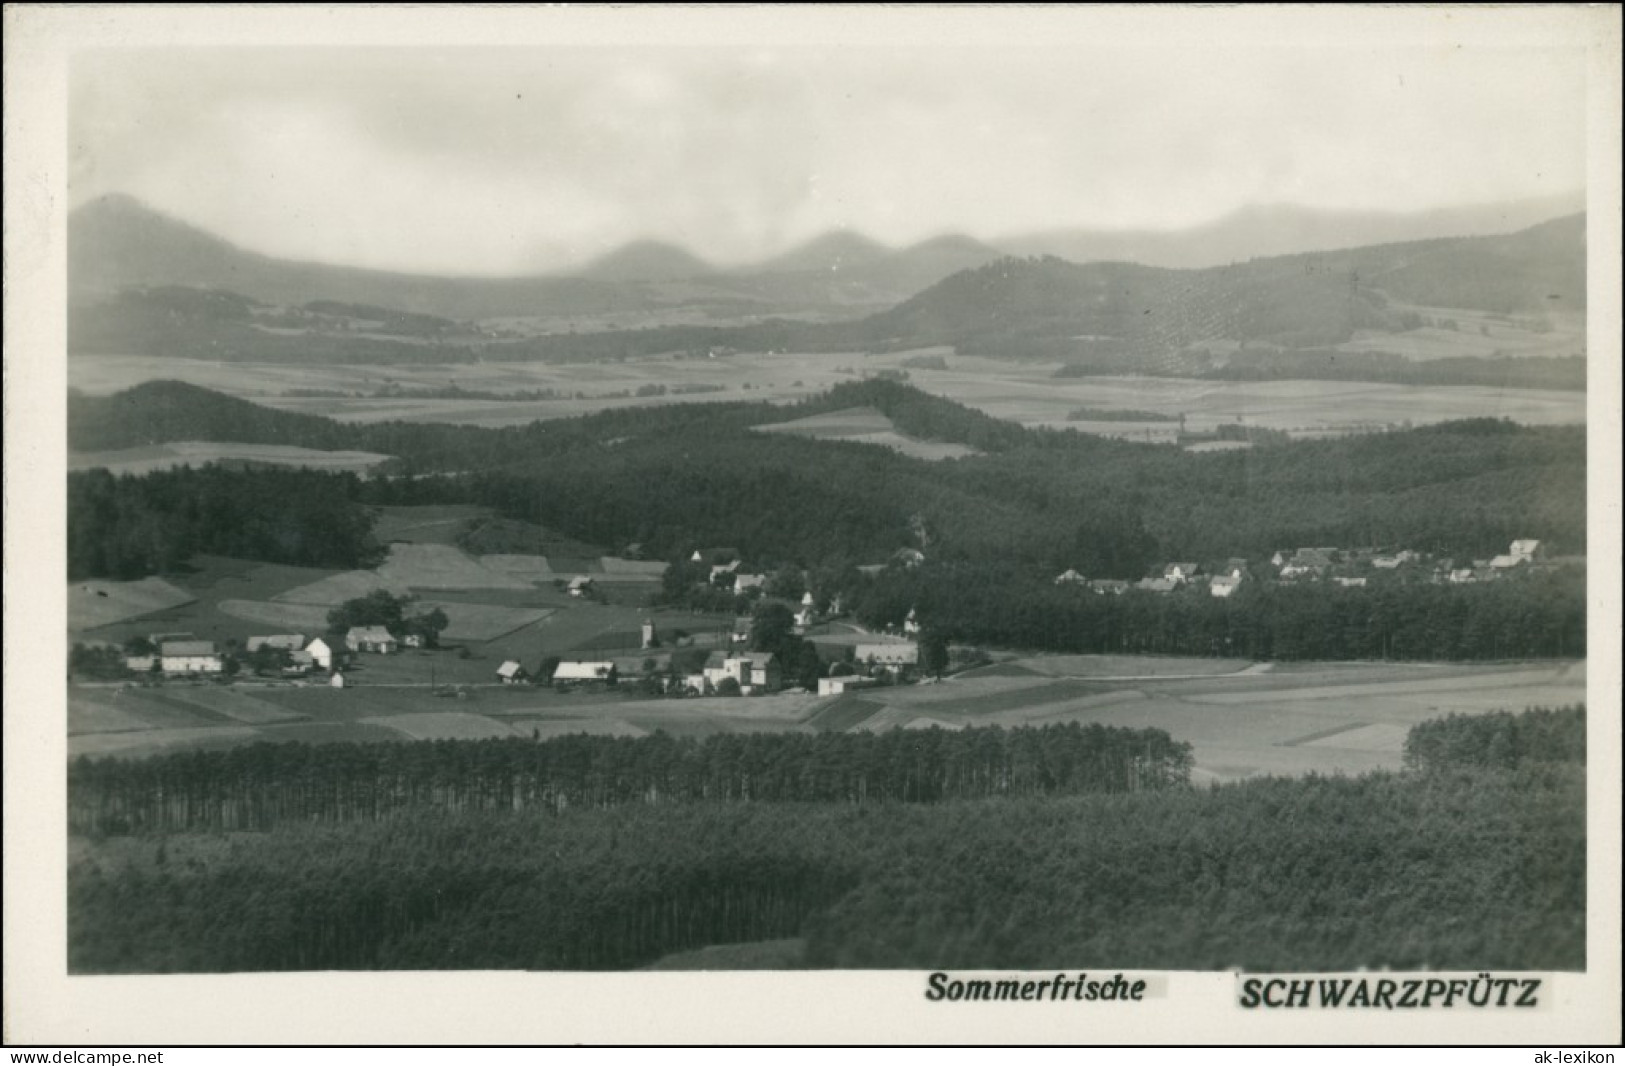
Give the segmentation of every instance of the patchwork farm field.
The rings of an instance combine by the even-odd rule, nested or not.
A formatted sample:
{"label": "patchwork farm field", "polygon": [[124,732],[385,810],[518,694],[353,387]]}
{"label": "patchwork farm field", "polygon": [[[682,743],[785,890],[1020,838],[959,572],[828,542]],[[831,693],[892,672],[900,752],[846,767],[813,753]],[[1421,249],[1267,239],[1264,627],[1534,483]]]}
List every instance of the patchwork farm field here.
{"label": "patchwork farm field", "polygon": [[[1025,363],[959,355],[940,349],[879,354],[843,353],[740,354],[708,359],[649,358],[611,364],[488,364],[435,367],[292,367],[273,364],[228,364],[164,358],[105,356],[69,360],[69,384],[88,393],[106,394],[149,380],[172,377],[275,407],[360,423],[393,420],[497,426],[576,416],[598,410],[672,403],[759,400],[786,403],[824,391],[834,384],[883,371],[905,371],[913,385],[1005,419],[1139,440],[1164,440],[1173,432],[1168,423],[1068,422],[1067,414],[1080,407],[1187,416],[1187,429],[1204,432],[1237,421],[1312,437],[1407,421],[1418,424],[1473,417],[1504,417],[1530,424],[1582,423],[1586,417],[1583,393],[1466,386],[1407,386],[1325,381],[1234,382],[1136,377],[1053,378],[1056,363]],[[1443,355],[1546,354],[1546,344],[1568,351],[1573,345],[1553,334],[1519,331],[1512,324],[1485,322],[1469,326],[1465,318],[1453,337],[1439,339],[1383,334],[1351,342],[1350,349],[1400,350],[1410,337],[1418,358]],[[461,399],[298,397],[284,395],[292,387],[367,392],[390,384],[411,389],[452,384],[497,393],[551,388],[567,398],[517,402]],[[646,384],[674,388],[697,383],[720,391],[645,397],[630,395]],[[946,369],[905,365],[921,353],[945,355]],[[850,441],[858,426],[835,427]]]}
{"label": "patchwork farm field", "polygon": [[[208,685],[169,685],[159,689],[74,686],[68,699],[69,754],[126,754],[293,739],[309,742],[474,736],[643,735],[660,729],[676,735],[769,731],[799,732],[1037,725],[1062,722],[1160,728],[1195,747],[1197,783],[1231,781],[1264,774],[1348,774],[1400,767],[1405,733],[1418,722],[1443,716],[1581,703],[1587,698],[1584,662],[1552,662],[1466,666],[1419,664],[1258,664],[1197,677],[1190,661],[1104,657],[1100,664],[1065,663],[1069,671],[1112,670],[1087,680],[1050,674],[1057,656],[1013,660],[1027,673],[967,675],[918,686],[868,688],[845,696],[788,695],[764,698],[664,698],[636,696],[628,689],[562,694],[543,688],[492,684],[493,656],[472,664],[482,678],[451,697],[434,694],[427,685],[381,681],[386,672],[419,657],[397,656],[387,662],[368,656],[354,687],[270,685],[224,690]],[[602,616],[579,631],[588,633],[609,618]],[[440,653],[433,661],[449,665],[458,659]]]}

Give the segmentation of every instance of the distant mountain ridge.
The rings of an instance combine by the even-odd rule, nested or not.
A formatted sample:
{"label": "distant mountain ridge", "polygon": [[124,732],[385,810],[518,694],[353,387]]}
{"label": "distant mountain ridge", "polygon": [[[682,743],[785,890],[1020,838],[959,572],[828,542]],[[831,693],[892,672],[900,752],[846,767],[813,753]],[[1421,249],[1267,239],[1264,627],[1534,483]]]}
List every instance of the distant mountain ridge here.
{"label": "distant mountain ridge", "polygon": [[1015,236],[998,242],[1000,247],[1016,255],[1051,255],[1076,262],[1118,261],[1173,268],[1204,268],[1260,258],[1450,237],[1463,237],[1513,233],[1552,219],[1583,212],[1586,204],[1583,192],[1539,198],[1405,213],[1324,210],[1285,204],[1248,206],[1207,224],[1176,230],[1055,229]]}
{"label": "distant mountain ridge", "polygon": [[[1284,206],[1246,208],[1206,226],[1167,232],[1056,230],[989,243],[954,233],[901,248],[892,248],[850,230],[832,231],[756,264],[720,267],[675,244],[645,240],[624,245],[570,272],[509,277],[458,277],[419,275],[283,259],[242,249],[206,231],[148,208],[131,197],[114,194],[88,202],[72,212],[68,229],[70,294],[79,299],[104,299],[127,287],[177,286],[223,288],[268,303],[295,305],[326,299],[465,320],[531,315],[593,315],[649,312],[687,300],[726,314],[844,313],[843,309],[889,307],[961,271],[979,268],[1006,255],[1051,256],[1075,262],[1112,261],[1173,268],[1197,268],[1266,257],[1440,237],[1509,233],[1584,208],[1580,195],[1408,214],[1331,212]],[[661,290],[662,282],[694,283],[675,293]]]}

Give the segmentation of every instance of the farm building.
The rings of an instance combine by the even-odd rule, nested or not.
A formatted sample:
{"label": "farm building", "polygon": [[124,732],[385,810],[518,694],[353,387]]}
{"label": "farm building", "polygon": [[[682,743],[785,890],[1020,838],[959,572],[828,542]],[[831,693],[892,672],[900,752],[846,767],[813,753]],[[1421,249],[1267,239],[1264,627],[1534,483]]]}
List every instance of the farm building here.
{"label": "farm building", "polygon": [[280,635],[254,636],[248,637],[245,646],[247,652],[252,653],[264,648],[293,652],[302,649],[305,645],[305,637],[301,634],[284,634]]}
{"label": "farm building", "polygon": [[735,575],[734,588],[735,594],[742,594],[751,589],[760,589],[765,587],[767,580],[766,574],[749,574],[741,573]]}
{"label": "farm building", "polygon": [[1121,595],[1130,587],[1128,581],[1113,579],[1093,579],[1088,582],[1089,588],[1098,595]]}
{"label": "farm building", "polygon": [[127,656],[125,660],[125,668],[133,672],[143,673],[152,671],[159,662],[158,656],[148,655],[141,656]]}
{"label": "farm building", "polygon": [[920,625],[917,614],[917,610],[911,607],[903,623],[903,632],[907,635],[918,635],[920,631]]}
{"label": "farm building", "polygon": [[710,569],[710,576],[713,581],[723,574],[737,574],[739,568],[741,564],[737,558],[727,563],[721,563],[713,564]]}
{"label": "farm building", "polygon": [[799,630],[804,631],[816,623],[818,616],[814,607],[804,605],[797,609],[794,615],[794,625]]}
{"label": "farm building", "polygon": [[1211,579],[1209,586],[1210,595],[1216,598],[1228,598],[1239,588],[1243,580],[1243,576],[1240,570],[1234,570],[1230,574],[1217,576]]}
{"label": "farm building", "polygon": [[160,646],[160,659],[163,672],[175,674],[218,674],[224,669],[224,661],[211,641],[169,641]]}
{"label": "farm building", "polygon": [[583,575],[578,575],[569,581],[568,590],[570,595],[574,597],[581,597],[593,588],[593,578]]}
{"label": "farm building", "polygon": [[1171,562],[1165,566],[1163,573],[1165,579],[1178,583],[1182,583],[1192,580],[1200,571],[1198,564],[1191,562]]}
{"label": "farm building", "polygon": [[290,653],[290,663],[283,667],[283,674],[296,675],[307,673],[315,666],[315,659],[311,652],[307,650],[296,650]]}
{"label": "farm building", "polygon": [[821,696],[840,695],[850,690],[872,686],[878,683],[872,678],[861,677],[854,675],[837,677],[825,677],[818,680],[817,694]]}
{"label": "farm building", "polygon": [[1367,586],[1367,578],[1363,577],[1348,577],[1340,576],[1333,579],[1339,586],[1344,588],[1363,587]]}
{"label": "farm building", "polygon": [[597,681],[612,682],[617,679],[617,670],[613,661],[575,661],[567,660],[559,663],[553,675],[553,682],[572,685]]}
{"label": "farm building", "polygon": [[317,667],[324,670],[333,670],[334,658],[333,648],[323,639],[319,637],[314,639],[304,649],[304,653],[308,654],[312,663]]}
{"label": "farm building", "polygon": [[359,652],[368,652],[380,654],[392,654],[399,650],[399,642],[384,626],[357,626],[351,628],[346,635],[345,642],[351,650]]}
{"label": "farm building", "polygon": [[1490,560],[1489,567],[1494,570],[1505,570],[1514,568],[1524,564],[1527,560],[1516,555],[1506,554],[1496,556]]}
{"label": "farm building", "polygon": [[894,639],[892,640],[872,640],[854,645],[853,656],[859,662],[870,662],[891,667],[918,664],[918,645],[913,641]]}
{"label": "farm building", "polygon": [[496,672],[497,676],[503,684],[520,684],[528,681],[530,676],[528,672],[518,661],[509,660],[502,663]]}
{"label": "farm building", "polygon": [[750,617],[737,617],[730,632],[731,642],[737,644],[749,642],[753,621]]}
{"label": "farm building", "polygon": [[1053,583],[1057,585],[1087,585],[1088,581],[1086,577],[1074,569],[1069,569],[1064,572],[1055,578]]}
{"label": "farm building", "polygon": [[403,635],[400,642],[402,646],[410,648],[422,648],[427,647],[427,638],[422,632],[408,632]]}
{"label": "farm building", "polygon": [[1160,594],[1167,594],[1172,592],[1180,583],[1168,578],[1148,578],[1140,579],[1133,587],[1138,590]]}

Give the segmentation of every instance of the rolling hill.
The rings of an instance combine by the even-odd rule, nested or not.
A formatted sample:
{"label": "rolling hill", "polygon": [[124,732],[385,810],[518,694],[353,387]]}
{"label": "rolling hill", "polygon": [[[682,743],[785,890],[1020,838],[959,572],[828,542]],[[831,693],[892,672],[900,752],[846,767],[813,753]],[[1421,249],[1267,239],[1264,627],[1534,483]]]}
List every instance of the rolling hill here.
{"label": "rolling hill", "polygon": [[592,280],[614,282],[632,282],[694,278],[715,274],[716,268],[681,247],[660,241],[638,241],[623,246],[593,261],[578,271],[580,276]]}

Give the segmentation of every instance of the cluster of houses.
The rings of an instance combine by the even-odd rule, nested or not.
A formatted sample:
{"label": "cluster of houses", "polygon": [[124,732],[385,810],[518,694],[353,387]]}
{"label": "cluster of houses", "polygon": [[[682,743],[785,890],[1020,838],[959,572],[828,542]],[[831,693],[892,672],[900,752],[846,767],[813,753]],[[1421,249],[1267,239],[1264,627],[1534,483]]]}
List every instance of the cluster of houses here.
{"label": "cluster of houses", "polygon": [[[358,626],[350,628],[342,639],[330,640],[321,636],[307,639],[304,634],[277,634],[249,636],[242,647],[248,657],[265,650],[282,653],[285,659],[280,672],[286,676],[302,676],[318,670],[332,674],[334,687],[342,687],[344,683],[341,671],[351,653],[395,654],[403,647],[422,647],[425,639],[417,633],[398,638],[384,626]],[[220,648],[215,642],[194,639],[191,634],[151,634],[147,640],[156,650],[152,654],[126,655],[125,666],[135,673],[161,673],[169,677],[223,675],[229,659],[237,656]]]}
{"label": "cluster of houses", "polygon": [[[1415,550],[1343,549],[1332,547],[1306,547],[1278,551],[1268,559],[1274,581],[1285,583],[1322,581],[1342,587],[1363,587],[1380,574],[1425,568],[1425,578],[1436,583],[1462,584],[1494,580],[1520,568],[1532,568],[1544,564],[1546,556],[1539,540],[1523,539],[1512,542],[1507,553],[1461,566],[1451,558],[1432,560]],[[1158,574],[1133,581],[1088,578],[1072,568],[1055,577],[1054,584],[1077,586],[1101,595],[1119,595],[1132,590],[1166,595],[1182,588],[1204,587],[1213,598],[1229,598],[1252,576],[1247,559],[1230,558],[1212,574],[1194,562],[1168,562]]]}

